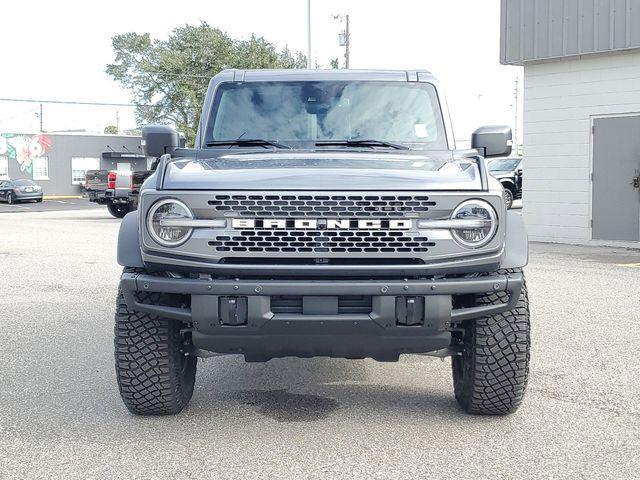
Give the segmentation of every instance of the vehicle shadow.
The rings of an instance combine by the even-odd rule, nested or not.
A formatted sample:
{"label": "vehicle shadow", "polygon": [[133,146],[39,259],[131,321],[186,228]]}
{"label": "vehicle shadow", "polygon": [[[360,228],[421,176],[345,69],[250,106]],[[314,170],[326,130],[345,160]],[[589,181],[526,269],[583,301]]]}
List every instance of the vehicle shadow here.
{"label": "vehicle shadow", "polygon": [[94,222],[98,221],[101,222],[108,221],[111,223],[119,223],[123,220],[121,219],[112,217],[102,216],[97,216],[93,217],[85,216],[86,217],[76,218],[71,218],[68,220],[79,221],[90,221]]}

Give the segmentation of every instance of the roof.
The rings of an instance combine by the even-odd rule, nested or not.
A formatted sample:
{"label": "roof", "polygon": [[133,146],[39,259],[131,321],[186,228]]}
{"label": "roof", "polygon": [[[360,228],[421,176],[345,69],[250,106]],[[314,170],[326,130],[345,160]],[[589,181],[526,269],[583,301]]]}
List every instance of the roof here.
{"label": "roof", "polygon": [[220,75],[226,74],[227,75],[232,74],[234,81],[266,81],[325,80],[378,81],[431,81],[436,79],[430,72],[423,70],[369,70],[347,69],[262,69],[248,70],[228,69],[220,73]]}
{"label": "roof", "polygon": [[580,55],[628,50],[640,48],[640,0],[501,0],[501,45],[500,60],[502,64],[515,65],[523,65],[528,62],[555,59]]}

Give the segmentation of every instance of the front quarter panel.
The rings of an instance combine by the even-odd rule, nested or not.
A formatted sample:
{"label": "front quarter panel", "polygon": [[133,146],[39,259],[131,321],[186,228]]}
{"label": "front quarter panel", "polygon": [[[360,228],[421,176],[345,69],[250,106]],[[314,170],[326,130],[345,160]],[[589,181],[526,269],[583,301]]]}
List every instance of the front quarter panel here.
{"label": "front quarter panel", "polygon": [[123,219],[121,223],[118,237],[117,254],[117,260],[120,265],[124,267],[132,267],[143,268],[144,264],[141,255],[139,239],[139,218],[138,211],[134,211],[127,214]]}
{"label": "front quarter panel", "polygon": [[526,266],[528,262],[528,239],[523,219],[521,214],[512,210],[508,210],[506,217],[506,230],[504,254],[500,269],[520,268]]}

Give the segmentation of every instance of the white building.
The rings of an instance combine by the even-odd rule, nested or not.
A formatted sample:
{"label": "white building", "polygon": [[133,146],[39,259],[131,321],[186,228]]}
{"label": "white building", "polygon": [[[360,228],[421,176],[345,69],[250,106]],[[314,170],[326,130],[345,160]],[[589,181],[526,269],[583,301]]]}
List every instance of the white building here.
{"label": "white building", "polygon": [[524,65],[524,160],[523,213],[531,240],[571,243],[640,246],[640,0],[502,0],[501,64]]}

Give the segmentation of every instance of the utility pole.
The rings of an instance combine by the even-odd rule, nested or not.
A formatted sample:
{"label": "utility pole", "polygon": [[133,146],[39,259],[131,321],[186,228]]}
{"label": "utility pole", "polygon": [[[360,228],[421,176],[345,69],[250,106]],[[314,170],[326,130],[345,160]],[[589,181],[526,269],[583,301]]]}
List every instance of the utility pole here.
{"label": "utility pole", "polygon": [[39,105],[39,117],[40,129],[40,133],[43,133],[43,105],[41,102]]}
{"label": "utility pole", "polygon": [[307,0],[307,68],[312,69],[311,46],[311,0]]}
{"label": "utility pole", "polygon": [[346,18],[345,23],[346,21],[345,30],[345,68],[349,70],[350,50],[350,23],[349,14],[346,14]]}
{"label": "utility pole", "polygon": [[350,19],[349,14],[343,15],[334,15],[333,18],[341,21],[345,20],[345,29],[339,33],[339,46],[345,47],[345,68],[349,70],[350,60]]}
{"label": "utility pole", "polygon": [[117,132],[115,133],[119,134],[120,132],[120,119],[119,110],[116,109],[116,128]]}
{"label": "utility pole", "polygon": [[515,81],[514,98],[514,113],[515,117],[514,122],[515,120],[514,127],[514,142],[516,153],[516,155],[519,155],[518,131],[518,126],[519,114],[518,110],[519,96],[519,79],[516,75]]}

